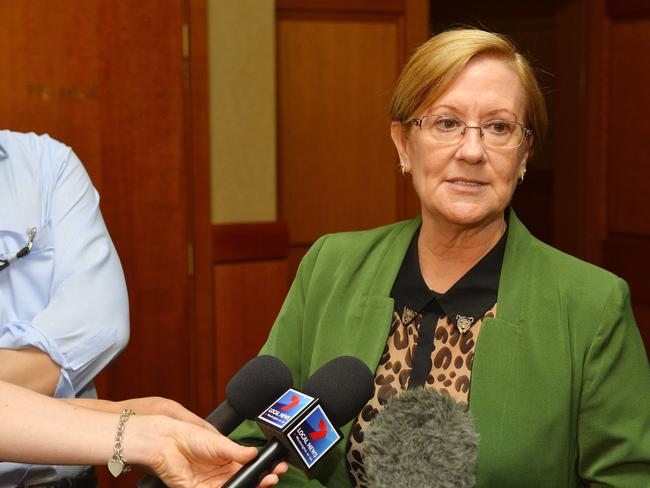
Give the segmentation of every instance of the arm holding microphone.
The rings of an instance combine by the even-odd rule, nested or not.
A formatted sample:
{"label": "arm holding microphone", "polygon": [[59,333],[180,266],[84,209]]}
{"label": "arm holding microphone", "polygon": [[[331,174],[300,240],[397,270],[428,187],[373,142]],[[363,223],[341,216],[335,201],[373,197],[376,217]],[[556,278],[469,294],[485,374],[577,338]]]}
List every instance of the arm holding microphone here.
{"label": "arm holding microphone", "polygon": [[215,431],[215,427],[207,421],[192,412],[188,410],[179,403],[173,400],[162,397],[143,397],[120,401],[113,401],[101,399],[81,398],[59,399],[63,402],[76,406],[109,413],[120,413],[125,409],[130,409],[139,414],[152,415],[161,415],[184,422],[191,423],[210,430]]}
{"label": "arm holding microphone", "polygon": [[[206,424],[208,428],[219,432],[224,435],[228,435],[247,418],[255,418],[265,407],[293,384],[293,378],[290,371],[283,362],[272,356],[260,355],[247,362],[230,380],[226,387],[226,399],[204,420],[197,418],[199,425]],[[137,483],[138,488],[164,488],[165,484],[160,479],[148,474]],[[282,474],[286,469],[286,465],[282,463],[273,469],[273,473],[260,481],[260,486],[269,486],[277,482],[277,475]],[[252,455],[247,461],[256,458]]]}
{"label": "arm holding microphone", "polygon": [[[0,406],[0,460],[38,464],[87,464],[104,465],[114,457],[114,442],[119,415],[77,406],[45,396],[18,386],[0,381],[0,396],[3,400]],[[122,456],[126,462],[147,467],[157,474],[170,487],[192,486],[219,487],[243,464],[256,456],[256,450],[237,445],[217,432],[159,415],[132,415],[123,421]],[[274,474],[263,481],[266,487],[278,482]]]}

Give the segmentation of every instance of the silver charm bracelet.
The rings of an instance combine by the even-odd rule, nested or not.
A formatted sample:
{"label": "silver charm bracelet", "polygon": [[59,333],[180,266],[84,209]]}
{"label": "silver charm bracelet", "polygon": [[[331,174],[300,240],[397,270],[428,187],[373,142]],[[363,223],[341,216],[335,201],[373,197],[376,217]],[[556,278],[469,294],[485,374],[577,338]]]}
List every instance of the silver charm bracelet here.
{"label": "silver charm bracelet", "polygon": [[113,455],[107,463],[108,469],[112,475],[116,478],[122,474],[131,470],[131,466],[126,463],[122,456],[122,451],[123,447],[122,444],[126,423],[130,415],[135,415],[134,411],[130,409],[124,409],[121,414],[118,422],[117,429],[113,446]]}

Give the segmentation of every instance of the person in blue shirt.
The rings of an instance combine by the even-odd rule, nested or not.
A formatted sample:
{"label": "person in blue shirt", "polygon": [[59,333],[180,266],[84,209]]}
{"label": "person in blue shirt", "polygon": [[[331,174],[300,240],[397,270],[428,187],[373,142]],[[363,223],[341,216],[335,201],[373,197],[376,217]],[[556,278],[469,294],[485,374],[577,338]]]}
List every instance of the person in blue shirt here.
{"label": "person in blue shirt", "polygon": [[[70,148],[45,135],[25,134],[2,130],[0,134],[0,379],[55,398],[97,397],[91,380],[118,355],[128,342],[129,334],[128,302],[124,275],[116,252],[100,213],[98,196],[81,162]],[[22,483],[76,477],[87,468],[64,466],[36,466],[0,463],[0,487],[16,486]]]}

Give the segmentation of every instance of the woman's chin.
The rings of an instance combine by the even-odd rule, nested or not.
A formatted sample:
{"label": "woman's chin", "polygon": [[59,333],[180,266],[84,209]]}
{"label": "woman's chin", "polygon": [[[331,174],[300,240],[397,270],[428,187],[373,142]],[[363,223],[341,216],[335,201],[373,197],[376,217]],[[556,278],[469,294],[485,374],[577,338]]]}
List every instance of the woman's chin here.
{"label": "woman's chin", "polygon": [[444,220],[453,225],[459,226],[474,227],[478,225],[483,225],[487,222],[498,219],[503,215],[503,211],[490,212],[485,207],[474,204],[460,203],[456,203],[448,206],[440,211],[432,213],[437,214]]}

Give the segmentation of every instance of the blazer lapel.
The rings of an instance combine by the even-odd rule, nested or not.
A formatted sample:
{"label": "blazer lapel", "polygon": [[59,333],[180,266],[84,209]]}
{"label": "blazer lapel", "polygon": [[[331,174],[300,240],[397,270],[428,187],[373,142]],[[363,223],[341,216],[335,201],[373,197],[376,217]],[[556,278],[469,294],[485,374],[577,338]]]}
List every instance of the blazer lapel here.
{"label": "blazer lapel", "polygon": [[512,396],[517,394],[513,382],[513,373],[522,343],[524,333],[521,324],[526,318],[529,275],[527,271],[530,267],[532,255],[532,237],[511,209],[510,211],[508,240],[501,273],[498,295],[496,317],[484,320],[476,347],[471,379],[470,408],[475,420],[477,430],[480,434],[484,444],[489,444],[490,450],[479,450],[479,459],[477,470],[484,474],[491,469],[493,452],[498,453],[510,445],[509,439],[504,438],[508,403]]}
{"label": "blazer lapel", "polygon": [[389,295],[412,238],[422,221],[419,216],[399,229],[391,243],[386,246],[386,251],[370,283],[368,294],[361,297],[360,302],[363,335],[362,342],[355,353],[374,370],[377,365],[384,350],[392,321],[392,316],[394,308],[394,301]]}

